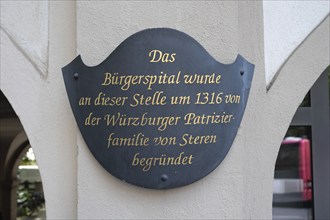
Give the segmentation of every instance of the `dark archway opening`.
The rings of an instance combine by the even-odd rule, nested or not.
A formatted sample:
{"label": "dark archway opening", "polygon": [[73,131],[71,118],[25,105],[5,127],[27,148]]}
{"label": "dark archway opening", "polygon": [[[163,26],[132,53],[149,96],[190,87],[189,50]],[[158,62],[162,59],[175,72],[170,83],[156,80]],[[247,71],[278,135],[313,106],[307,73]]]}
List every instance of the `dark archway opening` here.
{"label": "dark archway opening", "polygon": [[[32,196],[31,192],[36,185],[41,186],[37,190],[42,192],[42,188],[39,169],[35,170],[39,176],[40,181],[29,181],[29,172],[25,172],[27,167],[18,167],[22,164],[22,160],[25,156],[27,152],[31,147],[22,125],[18,117],[10,104],[2,92],[0,90],[0,220],[9,219],[16,219],[20,216],[26,219],[34,219],[35,212],[26,212],[22,211],[22,205],[27,204],[35,205],[35,201],[30,201],[36,198]],[[22,179],[22,173],[24,177]],[[24,192],[25,194],[25,200],[24,197]]]}
{"label": "dark archway opening", "polygon": [[307,220],[316,219],[330,219],[330,193],[329,189],[330,181],[330,85],[330,65],[322,74],[305,97],[292,120],[291,124],[286,134],[286,138],[291,137],[282,142],[275,166],[273,192],[273,219],[303,219]]}

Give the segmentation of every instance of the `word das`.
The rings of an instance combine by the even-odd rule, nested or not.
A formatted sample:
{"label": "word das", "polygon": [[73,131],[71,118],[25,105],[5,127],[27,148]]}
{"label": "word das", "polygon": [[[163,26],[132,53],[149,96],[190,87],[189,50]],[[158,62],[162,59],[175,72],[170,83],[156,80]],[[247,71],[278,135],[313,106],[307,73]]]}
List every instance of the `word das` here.
{"label": "word das", "polygon": [[184,165],[190,165],[193,163],[193,159],[194,159],[193,155],[184,156],[185,152],[181,152],[177,157],[169,157],[165,154],[163,154],[159,157],[139,157],[140,153],[136,153],[133,158],[132,161],[131,165],[134,166],[139,166],[143,168],[141,169],[145,172],[150,171],[151,167],[160,166],[166,166],[173,165],[171,166]]}
{"label": "word das", "polygon": [[163,53],[162,51],[158,50],[153,50],[149,52],[149,57],[152,57],[150,61],[151,62],[158,62],[160,61],[164,63],[164,62],[166,63],[168,62],[173,63],[175,60],[176,53]]}

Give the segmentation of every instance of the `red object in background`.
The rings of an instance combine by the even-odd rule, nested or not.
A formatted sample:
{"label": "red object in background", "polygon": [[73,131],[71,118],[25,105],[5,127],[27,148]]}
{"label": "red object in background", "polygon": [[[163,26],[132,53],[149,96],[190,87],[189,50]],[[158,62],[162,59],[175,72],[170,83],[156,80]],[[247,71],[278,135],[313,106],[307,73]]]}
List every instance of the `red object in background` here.
{"label": "red object in background", "polygon": [[298,144],[299,154],[299,179],[303,179],[303,199],[306,200],[312,200],[312,185],[311,164],[311,156],[310,141],[307,139],[292,139],[288,138],[281,143],[284,144]]}

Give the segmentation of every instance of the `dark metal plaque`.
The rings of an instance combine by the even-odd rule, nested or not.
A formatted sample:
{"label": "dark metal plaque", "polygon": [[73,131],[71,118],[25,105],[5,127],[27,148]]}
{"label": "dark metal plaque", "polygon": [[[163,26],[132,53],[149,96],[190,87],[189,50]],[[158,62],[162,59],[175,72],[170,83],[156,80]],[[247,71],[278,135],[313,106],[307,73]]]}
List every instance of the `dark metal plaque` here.
{"label": "dark metal plaque", "polygon": [[80,55],[62,69],[69,100],[77,123],[84,139],[91,152],[99,163],[110,173],[123,181],[146,188],[165,189],[183,186],[194,182],[204,177],[212,171],[223,161],[231,146],[238,130],[247,102],[253,74],[254,66],[239,55],[232,64],[223,64],[218,62],[195,40],[186,34],[176,30],[165,28],[143,30],[129,37],[122,43],[100,64],[94,67],[89,67],[83,64]]}

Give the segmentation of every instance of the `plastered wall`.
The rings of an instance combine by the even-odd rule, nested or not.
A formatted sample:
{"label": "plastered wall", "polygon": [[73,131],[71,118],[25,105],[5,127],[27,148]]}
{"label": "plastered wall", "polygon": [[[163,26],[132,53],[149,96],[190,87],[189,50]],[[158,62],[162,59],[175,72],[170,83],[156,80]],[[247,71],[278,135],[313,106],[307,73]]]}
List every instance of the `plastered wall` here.
{"label": "plastered wall", "polygon": [[77,159],[76,128],[66,95],[60,68],[75,56],[75,10],[75,2],[35,2],[27,1],[23,2],[7,1],[1,1],[1,65],[0,87],[18,116],[28,137],[37,159],[43,184],[46,203],[47,215],[48,219],[69,218],[76,218],[77,195],[76,190],[77,183],[76,179]]}
{"label": "plastered wall", "polygon": [[[1,28],[1,77],[0,86],[20,118],[38,160],[45,191],[47,214],[48,219],[72,218],[87,219],[160,219],[164,218],[197,219],[271,219],[272,185],[274,166],[279,146],[294,113],[303,97],[318,77],[329,63],[329,18],[316,28],[291,55],[268,90],[265,78],[265,69],[270,67],[265,62],[263,6],[262,2],[226,1],[222,2],[208,1],[96,1],[92,2],[84,1],[71,2],[49,1],[47,7],[50,12],[38,14],[36,9],[22,10],[21,18],[32,25],[35,14],[48,21],[48,41],[40,41],[41,48],[48,48],[47,74],[43,77],[38,71],[42,70],[41,64],[29,57],[29,50],[16,48],[20,43],[11,38]],[[79,53],[86,65],[94,66],[103,61],[125,38],[138,31],[153,27],[170,27],[185,32],[199,41],[212,56],[222,63],[232,63],[238,53],[256,65],[250,96],[243,119],[236,138],[230,151],[219,167],[204,179],[185,187],[161,191],[144,189],[121,182],[106,172],[97,162],[87,148],[76,126],[67,98],[61,73],[61,68],[71,61]],[[1,19],[9,19],[3,16],[3,5],[8,2],[1,2]],[[24,34],[18,28],[9,33]],[[14,2],[11,8],[24,7]],[[44,27],[36,27],[38,31]]]}
{"label": "plastered wall", "polygon": [[283,64],[290,55],[304,40],[323,19],[328,16],[330,9],[330,1],[315,1],[263,1],[264,31],[264,39],[265,45],[264,49],[265,53],[265,77],[268,88],[270,87],[273,80],[279,70]]}
{"label": "plastered wall", "polygon": [[[79,138],[78,147],[79,151],[78,160],[78,195],[78,218],[114,218],[143,219],[184,218],[188,219],[195,218],[227,218],[236,219],[244,217],[244,200],[243,181],[242,150],[240,144],[236,141],[229,154],[218,169],[202,180],[194,184],[181,188],[161,191],[144,189],[122,182],[107,173],[98,163],[90,153],[83,141]],[[160,1],[154,2],[147,1],[143,2],[97,2],[92,4],[88,2],[77,2],[77,50],[86,65],[94,66],[102,61],[127,37],[136,32],[147,28],[160,27],[174,28],[189,34],[202,44],[210,54],[223,63],[232,63],[236,57],[240,47],[240,27],[238,15],[240,9],[237,2],[192,2]],[[246,21],[246,27],[252,25],[252,20]]]}

